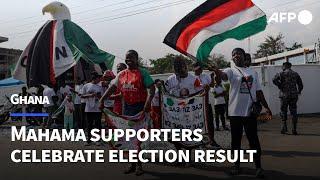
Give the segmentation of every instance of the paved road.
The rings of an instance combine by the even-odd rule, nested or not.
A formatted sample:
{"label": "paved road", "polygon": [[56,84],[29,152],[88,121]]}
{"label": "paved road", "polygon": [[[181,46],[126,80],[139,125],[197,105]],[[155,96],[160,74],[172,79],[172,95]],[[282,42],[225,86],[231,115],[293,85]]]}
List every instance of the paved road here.
{"label": "paved road", "polygon": [[[65,149],[90,149],[82,145],[83,143],[68,142],[60,143],[36,143],[32,142],[24,143],[19,142],[15,143],[10,142],[10,136],[5,129],[0,129],[0,175],[1,179],[6,180],[12,179],[16,180],[23,179],[27,180],[48,179],[60,180],[65,179],[129,179],[169,179],[167,178],[183,179],[187,178],[198,179],[254,179],[254,168],[253,164],[243,164],[243,175],[235,177],[228,176],[227,172],[229,164],[193,164],[188,168],[165,164],[149,164],[143,165],[146,173],[140,177],[133,175],[125,175],[121,172],[128,165],[124,164],[99,163],[55,164],[13,164],[10,159],[10,154],[13,149],[57,149],[57,147]],[[260,138],[263,150],[263,166],[266,171],[267,179],[320,179],[320,117],[303,117],[299,126],[299,136],[287,135],[281,135],[279,132],[279,120],[274,120],[260,126]],[[225,146],[229,146],[230,140],[230,136],[229,132],[218,132],[217,138],[219,142]],[[106,149],[106,147],[89,147],[99,149]],[[248,143],[245,139],[243,143],[246,148]]]}

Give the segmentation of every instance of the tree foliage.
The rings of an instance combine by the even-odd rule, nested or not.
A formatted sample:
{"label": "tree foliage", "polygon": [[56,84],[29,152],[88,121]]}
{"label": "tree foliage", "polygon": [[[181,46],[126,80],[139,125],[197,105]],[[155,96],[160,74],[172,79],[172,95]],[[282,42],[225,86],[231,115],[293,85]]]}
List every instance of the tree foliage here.
{"label": "tree foliage", "polygon": [[295,42],[291,47],[287,47],[285,44],[284,40],[284,36],[280,33],[275,37],[269,35],[265,40],[265,41],[258,46],[258,49],[254,55],[255,58],[259,58],[269,56],[287,51],[296,50],[294,49],[302,48],[302,44]]}
{"label": "tree foliage", "polygon": [[[167,54],[167,55],[161,58],[156,59],[152,59],[150,60],[151,68],[149,68],[151,74],[157,74],[172,73],[174,72],[173,65],[174,59],[178,58],[176,57],[180,57],[182,58],[187,62],[188,70],[191,71],[193,70],[193,66],[192,66],[195,61],[191,60],[191,59],[186,57],[182,55],[171,54]],[[230,62],[228,62],[226,61],[224,56],[219,54],[217,55],[215,54],[208,58],[208,63],[213,64],[220,68],[223,68],[230,67]]]}
{"label": "tree foliage", "polygon": [[227,62],[226,59],[224,55],[220,54],[213,54],[213,55],[209,57],[208,62],[208,64],[213,64],[220,69],[223,69],[231,66],[231,64],[228,60]]}
{"label": "tree foliage", "polygon": [[255,55],[254,53],[255,58],[259,58],[268,56],[284,52],[286,47],[285,48],[285,44],[283,40],[284,38],[284,37],[281,33],[274,37],[269,35],[265,40],[265,41],[258,46],[258,50],[257,51]]}
{"label": "tree foliage", "polygon": [[190,59],[182,55],[168,54],[167,55],[161,58],[155,59],[151,59],[150,62],[151,66],[150,70],[151,74],[159,74],[168,73],[172,73],[174,72],[173,65],[174,59],[178,58],[176,57],[180,57],[183,58],[187,63],[189,71],[191,67],[192,68],[193,61]]}

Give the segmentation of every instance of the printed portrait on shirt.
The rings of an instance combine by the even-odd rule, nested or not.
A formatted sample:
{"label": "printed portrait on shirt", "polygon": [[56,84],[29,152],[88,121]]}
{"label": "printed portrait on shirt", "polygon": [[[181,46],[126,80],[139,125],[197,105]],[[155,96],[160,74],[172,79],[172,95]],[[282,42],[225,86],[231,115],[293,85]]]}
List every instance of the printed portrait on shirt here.
{"label": "printed portrait on shirt", "polygon": [[[240,93],[247,94],[249,94],[249,89],[251,89],[253,82],[254,78],[253,80],[253,76],[249,75],[251,76],[248,76],[242,77],[240,89]],[[248,85],[250,87],[247,87],[247,83]]]}

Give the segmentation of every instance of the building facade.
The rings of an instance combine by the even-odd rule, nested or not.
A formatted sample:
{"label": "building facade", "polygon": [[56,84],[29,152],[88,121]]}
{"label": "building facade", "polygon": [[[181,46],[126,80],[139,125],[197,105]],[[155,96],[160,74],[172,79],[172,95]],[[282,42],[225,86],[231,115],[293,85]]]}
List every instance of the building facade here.
{"label": "building facade", "polygon": [[17,62],[22,52],[22,50],[13,49],[1,48],[0,49],[0,80],[11,77],[11,73],[14,69],[15,65]]}
{"label": "building facade", "polygon": [[315,44],[314,46],[310,46],[297,49],[290,51],[288,51],[270,56],[265,57],[257,59],[254,59],[252,63],[254,66],[267,65],[281,65],[285,62],[289,62],[293,64],[293,65],[306,64],[320,64],[319,52],[319,44]]}

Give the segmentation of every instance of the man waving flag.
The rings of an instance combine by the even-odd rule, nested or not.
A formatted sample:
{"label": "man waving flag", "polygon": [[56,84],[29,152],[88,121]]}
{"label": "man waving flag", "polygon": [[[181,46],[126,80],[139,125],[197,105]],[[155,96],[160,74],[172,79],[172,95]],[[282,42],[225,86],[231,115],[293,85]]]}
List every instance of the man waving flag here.
{"label": "man waving flag", "polygon": [[234,38],[232,39],[242,40],[266,29],[267,21],[266,14],[260,9],[250,0],[208,0],[192,11],[175,25],[170,31],[164,39],[164,43],[182,53],[195,58],[201,62],[205,62],[213,49],[217,44],[227,39]]}

